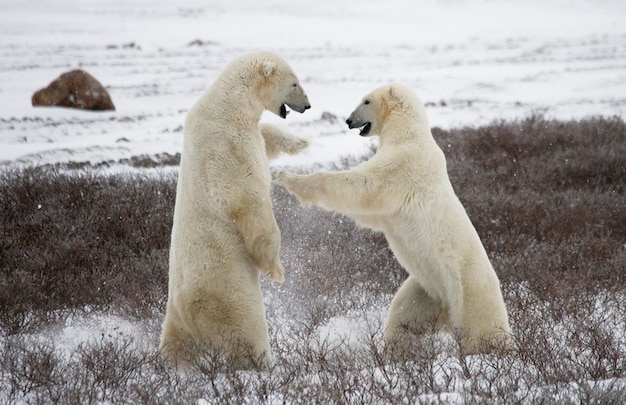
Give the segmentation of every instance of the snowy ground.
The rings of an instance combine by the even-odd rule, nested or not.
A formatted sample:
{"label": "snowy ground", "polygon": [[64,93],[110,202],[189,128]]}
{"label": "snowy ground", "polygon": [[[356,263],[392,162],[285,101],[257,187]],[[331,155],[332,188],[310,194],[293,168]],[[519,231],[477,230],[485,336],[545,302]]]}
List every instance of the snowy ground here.
{"label": "snowy ground", "polygon": [[[271,115],[265,117],[313,140],[313,146],[300,157],[280,159],[279,165],[335,161],[341,154],[360,154],[370,143],[347,130],[343,121],[361,97],[375,87],[395,80],[413,86],[426,104],[432,125],[446,128],[525,116],[535,112],[558,118],[580,118],[592,114],[625,115],[626,102],[626,3],[618,0],[549,0],[545,1],[431,0],[348,1],[317,2],[292,0],[218,2],[158,0],[112,1],[28,0],[13,2],[4,1],[0,21],[0,162],[29,162],[36,163],[117,161],[137,155],[179,152],[185,113],[230,59],[253,49],[270,49],[283,55],[293,67],[308,92],[313,108],[301,116],[292,113],[285,122]],[[118,111],[101,113],[31,107],[30,96],[67,70],[83,68],[100,80],[109,90]],[[335,115],[337,120],[320,119],[325,111]]]}
{"label": "snowy ground", "polygon": [[[484,124],[496,119],[509,119],[539,113],[561,119],[580,118],[593,114],[626,116],[626,3],[622,0],[529,0],[525,1],[455,0],[373,0],[320,2],[293,0],[211,2],[207,1],[140,0],[84,1],[59,0],[0,1],[3,10],[0,15],[0,163],[24,162],[39,164],[89,161],[95,164],[137,156],[180,152],[185,113],[230,59],[252,49],[269,49],[278,52],[291,64],[308,93],[313,108],[302,115],[291,113],[286,121],[267,114],[266,118],[310,139],[313,145],[299,157],[282,157],[275,165],[327,163],[347,154],[360,155],[372,141],[361,138],[344,124],[345,118],[365,93],[386,82],[399,81],[414,87],[426,105],[432,126],[449,127]],[[115,112],[97,113],[63,109],[31,107],[30,96],[64,72],[77,68],[87,70],[107,87],[117,108]],[[71,320],[56,333],[59,350],[69,350],[79,342],[100,335],[143,335],[142,329],[117,318],[97,317]],[[319,332],[332,340],[359,327],[351,318],[335,319]],[[321,119],[326,111],[337,119]]]}

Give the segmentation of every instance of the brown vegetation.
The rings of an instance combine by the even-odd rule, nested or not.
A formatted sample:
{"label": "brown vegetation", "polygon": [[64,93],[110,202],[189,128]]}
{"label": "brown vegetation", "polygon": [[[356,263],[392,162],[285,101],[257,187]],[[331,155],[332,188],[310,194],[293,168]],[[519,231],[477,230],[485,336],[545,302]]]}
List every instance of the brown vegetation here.
{"label": "brown vegetation", "polygon": [[[521,121],[496,123],[484,127],[433,131],[447,158],[451,181],[474,223],[500,277],[520,351],[515,356],[460,356],[455,339],[433,334],[417,338],[414,352],[406,354],[406,361],[392,362],[381,353],[381,310],[406,276],[393,257],[382,235],[358,228],[348,219],[316,209],[303,208],[279,186],[272,189],[274,209],[283,235],[282,255],[287,281],[281,286],[264,282],[275,367],[265,373],[232,371],[218,354],[207,351],[197,365],[197,373],[180,375],[159,360],[155,349],[167,288],[167,261],[176,179],[169,175],[98,175],[92,171],[64,172],[41,168],[7,168],[0,176],[0,402],[69,403],[121,402],[142,403],[187,403],[202,398],[211,403],[450,403],[625,403],[626,394],[626,125],[621,118],[599,118],[562,122],[533,117]],[[93,337],[69,357],[59,353],[54,343],[31,338],[68,317],[89,312],[111,313],[148,324],[155,342],[142,346],[128,338]],[[335,317],[348,316],[363,320],[359,343],[320,338],[319,329]],[[339,166],[356,164],[348,160]]]}

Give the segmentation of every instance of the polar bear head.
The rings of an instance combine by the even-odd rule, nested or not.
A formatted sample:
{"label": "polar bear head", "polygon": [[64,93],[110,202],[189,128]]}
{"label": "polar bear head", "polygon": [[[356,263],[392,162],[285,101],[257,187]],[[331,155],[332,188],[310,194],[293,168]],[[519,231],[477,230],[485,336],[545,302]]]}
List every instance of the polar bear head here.
{"label": "polar bear head", "polygon": [[289,111],[287,107],[301,113],[311,107],[308,98],[297,77],[286,61],[276,54],[265,51],[250,53],[248,58],[253,68],[250,76],[257,78],[256,89],[265,110],[270,111],[285,119]]}
{"label": "polar bear head", "polygon": [[390,123],[394,117],[398,117],[402,119],[404,123],[415,120],[426,121],[426,115],[421,102],[417,96],[411,89],[404,85],[400,84],[389,84],[376,89],[364,97],[361,102],[350,115],[346,121],[350,129],[359,128],[361,136],[380,135],[385,125]]}

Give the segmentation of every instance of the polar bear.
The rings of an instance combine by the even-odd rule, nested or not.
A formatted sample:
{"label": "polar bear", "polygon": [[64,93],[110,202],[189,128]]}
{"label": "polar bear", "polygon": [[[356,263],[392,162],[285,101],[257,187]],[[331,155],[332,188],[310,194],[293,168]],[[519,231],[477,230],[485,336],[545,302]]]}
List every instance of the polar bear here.
{"label": "polar bear", "polygon": [[167,307],[160,340],[160,351],[165,358],[184,367],[194,361],[193,351],[198,348],[218,349],[235,368],[267,368],[271,360],[267,325],[259,275],[264,272],[270,279],[280,282],[284,280],[283,267],[279,259],[280,232],[273,214],[270,197],[271,176],[267,157],[276,157],[280,152],[295,153],[307,145],[307,141],[292,137],[272,124],[258,124],[264,110],[268,110],[285,119],[289,110],[286,106],[301,113],[310,108],[309,100],[292,69],[282,58],[273,53],[262,51],[247,54],[232,61],[189,111],[186,118],[171,237]]}
{"label": "polar bear", "polygon": [[431,327],[445,327],[460,332],[461,348],[466,355],[489,350],[495,344],[505,349],[513,348],[510,326],[497,275],[493,269],[478,234],[455,193],[448,177],[445,157],[432,136],[423,104],[412,90],[400,84],[391,84],[379,88],[367,95],[347,119],[348,128],[359,128],[362,136],[378,134],[380,147],[372,158],[349,170],[301,175],[278,171],[275,180],[306,205],[314,205],[352,217],[359,225],[382,231],[397,259],[409,275],[392,300],[385,327],[384,338],[386,349],[401,354],[409,343],[407,330],[424,331]]}

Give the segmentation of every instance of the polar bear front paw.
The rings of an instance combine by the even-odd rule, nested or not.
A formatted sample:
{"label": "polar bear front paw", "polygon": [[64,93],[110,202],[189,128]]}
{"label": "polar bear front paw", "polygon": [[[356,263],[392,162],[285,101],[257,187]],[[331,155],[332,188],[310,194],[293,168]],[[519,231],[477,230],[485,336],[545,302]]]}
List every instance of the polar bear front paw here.
{"label": "polar bear front paw", "polygon": [[285,149],[284,151],[289,154],[293,155],[298,153],[309,146],[309,141],[303,138],[294,137],[290,137],[292,138],[289,138],[289,143],[285,145]]}
{"label": "polar bear front paw", "polygon": [[277,282],[282,283],[284,282],[284,267],[283,267],[281,262],[277,260],[276,264],[267,274],[270,279]]}
{"label": "polar bear front paw", "polygon": [[275,177],[276,182],[285,188],[289,191],[292,192],[291,187],[292,183],[292,179],[296,176],[294,174],[281,170],[276,172]]}
{"label": "polar bear front paw", "polygon": [[284,171],[278,171],[275,176],[276,182],[285,188],[290,193],[298,198],[301,204],[306,205],[304,206],[313,204],[313,199],[314,193],[312,193],[312,188],[308,186],[309,183],[306,176],[296,174]]}

